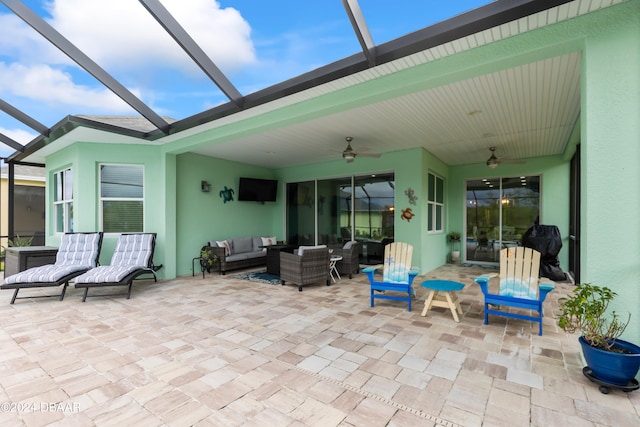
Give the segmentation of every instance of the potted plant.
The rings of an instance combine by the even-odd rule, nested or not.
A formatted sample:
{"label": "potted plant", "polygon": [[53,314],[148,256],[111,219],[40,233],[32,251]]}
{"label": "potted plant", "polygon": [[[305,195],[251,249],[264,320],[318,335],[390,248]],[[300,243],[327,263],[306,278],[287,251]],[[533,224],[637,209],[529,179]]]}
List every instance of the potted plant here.
{"label": "potted plant", "polygon": [[449,241],[459,241],[461,237],[461,235],[460,233],[456,231],[453,231],[448,234]]}
{"label": "potted plant", "polygon": [[[456,251],[456,245],[452,243],[451,257],[451,261],[453,262],[457,262],[460,258],[460,251],[458,248]],[[459,242],[461,237],[460,233],[456,231],[451,231],[447,236],[450,242]]]}
{"label": "potted plant", "polygon": [[202,246],[200,253],[200,262],[202,271],[206,271],[210,273],[211,271],[211,267],[218,261],[218,257],[215,255],[210,246]]}
{"label": "potted plant", "polygon": [[620,338],[630,321],[630,313],[624,318],[614,311],[608,312],[609,303],[618,295],[608,287],[601,287],[587,283],[583,283],[576,286],[572,294],[565,298],[560,298],[558,326],[566,332],[572,333],[579,330],[581,334],[579,340],[587,366],[583,372],[601,383],[618,387],[630,387],[635,384],[632,389],[637,389],[638,383],[634,379],[640,367],[640,347]]}

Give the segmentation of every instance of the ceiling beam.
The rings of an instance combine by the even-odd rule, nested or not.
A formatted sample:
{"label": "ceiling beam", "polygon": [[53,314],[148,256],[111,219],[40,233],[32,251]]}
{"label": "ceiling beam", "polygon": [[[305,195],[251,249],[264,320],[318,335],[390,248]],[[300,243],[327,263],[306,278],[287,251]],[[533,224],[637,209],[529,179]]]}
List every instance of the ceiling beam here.
{"label": "ceiling beam", "polygon": [[24,146],[11,138],[7,136],[2,133],[0,133],[0,143],[3,143],[19,152],[24,152]]}
{"label": "ceiling beam", "polygon": [[370,67],[374,67],[376,65],[375,50],[375,45],[357,0],[342,0],[343,5],[362,48]]}
{"label": "ceiling beam", "polygon": [[79,49],[20,1],[16,0],[0,0],[3,4],[51,43],[59,49],[134,109],[166,134],[169,132],[169,124],[103,69]]}
{"label": "ceiling beam", "polygon": [[4,101],[5,100],[0,99],[0,109],[9,115],[43,135],[48,136],[49,130],[47,127],[30,116],[21,111]]}
{"label": "ceiling beam", "polygon": [[138,0],[165,30],[182,48],[191,58],[232,102],[242,108],[243,96],[233,85],[202,49],[187,32],[158,0]]}

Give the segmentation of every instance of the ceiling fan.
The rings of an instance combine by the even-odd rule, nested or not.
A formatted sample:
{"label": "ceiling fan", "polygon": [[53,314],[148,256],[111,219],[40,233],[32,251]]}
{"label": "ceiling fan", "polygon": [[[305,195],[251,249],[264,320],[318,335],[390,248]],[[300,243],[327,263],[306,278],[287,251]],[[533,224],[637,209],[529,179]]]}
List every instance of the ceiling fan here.
{"label": "ceiling fan", "polygon": [[343,151],[342,156],[346,161],[347,163],[351,163],[357,155],[364,157],[380,158],[380,154],[368,153],[359,153],[355,152],[351,146],[351,142],[353,141],[353,137],[348,136],[344,139],[347,141],[347,148]]}
{"label": "ceiling fan", "polygon": [[516,164],[523,164],[526,162],[517,160],[512,160],[501,158],[496,157],[495,152],[497,148],[495,147],[490,147],[491,155],[487,161],[486,160],[486,165],[490,168],[494,169],[498,167],[501,163]]}

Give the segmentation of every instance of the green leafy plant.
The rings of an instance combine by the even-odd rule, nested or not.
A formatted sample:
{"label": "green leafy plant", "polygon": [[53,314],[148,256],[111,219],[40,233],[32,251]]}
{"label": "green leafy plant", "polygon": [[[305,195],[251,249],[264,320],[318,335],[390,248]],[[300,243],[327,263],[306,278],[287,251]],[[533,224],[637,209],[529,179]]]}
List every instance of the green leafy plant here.
{"label": "green leafy plant", "polygon": [[202,267],[210,271],[211,267],[218,261],[217,255],[215,255],[210,246],[205,246],[201,248],[200,254],[201,262]]}
{"label": "green leafy plant", "polygon": [[32,242],[33,238],[32,236],[30,237],[25,237],[15,236],[14,239],[8,241],[8,246],[13,247],[19,247],[30,246]]}
{"label": "green leafy plant", "polygon": [[593,347],[608,351],[615,351],[615,340],[621,336],[630,321],[630,313],[625,321],[613,310],[609,315],[607,312],[609,304],[618,294],[606,287],[601,287],[587,283],[583,283],[576,286],[572,295],[559,299],[560,305],[560,313],[558,317],[558,326],[566,332],[572,333],[579,330],[584,339]]}
{"label": "green leafy plant", "polygon": [[448,238],[451,240],[460,240],[461,236],[459,232],[455,231],[453,231],[448,234]]}

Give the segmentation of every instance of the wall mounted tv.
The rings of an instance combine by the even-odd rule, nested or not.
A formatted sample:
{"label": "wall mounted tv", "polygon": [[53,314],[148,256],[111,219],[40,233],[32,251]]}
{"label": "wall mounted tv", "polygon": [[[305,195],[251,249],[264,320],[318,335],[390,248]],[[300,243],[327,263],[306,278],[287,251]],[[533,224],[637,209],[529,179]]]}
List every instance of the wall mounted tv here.
{"label": "wall mounted tv", "polygon": [[276,202],[278,182],[277,180],[240,177],[238,191],[238,201]]}

